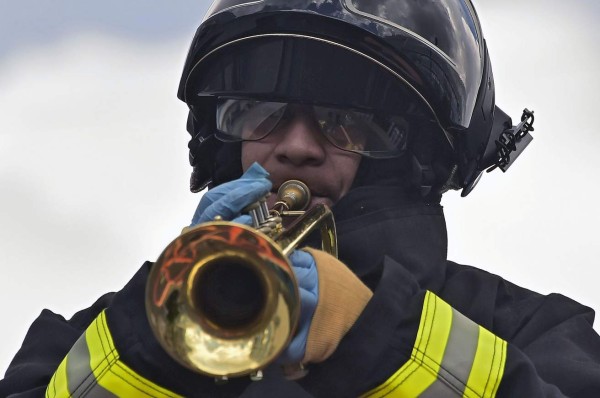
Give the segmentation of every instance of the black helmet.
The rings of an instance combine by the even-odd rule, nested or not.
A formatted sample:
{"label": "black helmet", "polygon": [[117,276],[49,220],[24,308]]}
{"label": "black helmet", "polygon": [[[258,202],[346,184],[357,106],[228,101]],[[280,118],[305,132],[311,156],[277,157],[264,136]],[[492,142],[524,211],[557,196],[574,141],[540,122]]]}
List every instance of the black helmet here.
{"label": "black helmet", "polygon": [[221,150],[224,144],[215,138],[217,101],[223,98],[245,98],[301,102],[389,113],[403,118],[409,135],[407,149],[411,155],[406,164],[411,164],[416,183],[423,195],[462,188],[465,196],[473,187],[484,169],[497,166],[505,170],[514,160],[509,155],[516,150],[517,155],[531,139],[523,139],[531,129],[532,115],[522,117],[523,123],[515,130],[509,117],[495,106],[493,78],[488,53],[476,13],[470,0],[218,0],[213,3],[192,42],[179,87],[178,97],[190,106],[188,130],[192,136],[190,143],[190,161],[194,169],[191,186],[194,192],[227,179],[230,171],[239,169],[239,160],[229,152]]}

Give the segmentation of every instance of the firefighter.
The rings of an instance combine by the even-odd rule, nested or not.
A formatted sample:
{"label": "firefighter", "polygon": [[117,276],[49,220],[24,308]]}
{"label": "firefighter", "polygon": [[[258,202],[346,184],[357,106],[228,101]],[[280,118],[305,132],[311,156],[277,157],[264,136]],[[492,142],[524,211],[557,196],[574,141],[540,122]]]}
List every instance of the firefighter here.
{"label": "firefighter", "polygon": [[[324,204],[333,208],[338,235],[339,259],[312,247],[296,250],[289,256],[299,283],[300,323],[288,347],[265,371],[260,382],[244,377],[217,380],[190,370],[166,353],[150,329],[143,296],[152,263],[145,263],[120,292],[107,294],[68,321],[46,309],[34,323],[0,386],[1,396],[103,396],[386,397],[495,397],[596,397],[600,395],[600,340],[592,327],[594,311],[558,294],[542,296],[476,268],[457,264],[446,259],[447,237],[440,200],[444,191],[459,190],[467,196],[486,169],[507,169],[530,141],[534,114],[526,109],[515,124],[495,103],[491,64],[477,15],[470,0],[216,0],[196,33],[184,68],[178,95],[189,107],[191,190],[197,192],[209,187],[192,218],[192,226],[219,218],[249,224],[244,209],[291,179],[303,180],[314,194],[309,206]],[[299,364],[292,372],[281,370]]]}

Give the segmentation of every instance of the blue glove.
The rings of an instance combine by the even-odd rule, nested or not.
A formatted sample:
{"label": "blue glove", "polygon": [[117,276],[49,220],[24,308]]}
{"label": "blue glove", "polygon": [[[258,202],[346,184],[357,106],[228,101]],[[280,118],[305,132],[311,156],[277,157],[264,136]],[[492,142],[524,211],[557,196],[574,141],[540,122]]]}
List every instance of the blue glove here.
{"label": "blue glove", "polygon": [[296,250],[289,256],[299,287],[301,305],[300,312],[300,317],[297,331],[290,344],[278,360],[279,363],[300,363],[304,357],[306,349],[308,335],[312,319],[315,312],[318,300],[318,276],[316,263],[312,255],[304,251]]}
{"label": "blue glove", "polygon": [[[241,211],[247,206],[257,201],[271,191],[272,184],[268,177],[269,173],[256,162],[238,179],[222,184],[210,190],[204,194],[195,212],[190,226],[214,220],[216,216],[221,216],[225,220],[251,225],[251,219],[249,215],[240,215]],[[289,256],[299,287],[301,306],[301,311],[298,328],[291,342],[277,362],[284,363],[299,363],[304,357],[310,325],[315,311],[318,299],[318,278],[316,264],[312,255],[307,252],[296,250]]]}
{"label": "blue glove", "polygon": [[269,173],[257,163],[253,163],[240,178],[220,185],[206,192],[201,199],[193,217],[190,226],[214,220],[216,216],[221,216],[223,220],[236,222],[251,225],[251,219],[249,215],[240,215],[242,209],[263,197],[271,190],[272,184],[268,178]]}

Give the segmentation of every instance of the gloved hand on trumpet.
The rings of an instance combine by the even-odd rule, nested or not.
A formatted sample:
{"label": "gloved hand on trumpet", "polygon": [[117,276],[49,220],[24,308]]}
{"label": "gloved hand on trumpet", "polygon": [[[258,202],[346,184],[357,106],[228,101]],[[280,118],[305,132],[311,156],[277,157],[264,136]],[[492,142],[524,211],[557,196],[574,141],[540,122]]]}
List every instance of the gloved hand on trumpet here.
{"label": "gloved hand on trumpet", "polygon": [[[333,353],[340,340],[359,316],[372,294],[370,290],[342,263],[333,256],[320,250],[308,248],[301,250],[295,250],[288,256],[297,284],[300,306],[296,328],[289,343],[276,359],[276,363],[287,365],[317,363],[325,360]],[[193,230],[196,226],[216,220],[229,221],[252,226],[251,216],[242,213],[247,207],[268,195],[272,187],[268,172],[255,162],[239,179],[225,183],[206,192],[197,207],[190,226],[184,229],[184,233]],[[295,378],[301,372],[289,375]],[[296,369],[294,365],[287,369]]]}

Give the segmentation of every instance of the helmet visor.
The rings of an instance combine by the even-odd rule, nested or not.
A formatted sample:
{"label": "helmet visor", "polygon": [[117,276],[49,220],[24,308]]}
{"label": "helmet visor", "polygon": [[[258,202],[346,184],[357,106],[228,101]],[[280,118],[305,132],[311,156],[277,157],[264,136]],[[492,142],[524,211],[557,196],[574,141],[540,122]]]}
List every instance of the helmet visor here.
{"label": "helmet visor", "polygon": [[[372,157],[391,157],[400,155],[409,136],[424,131],[437,131],[444,141],[448,137],[428,103],[415,89],[398,75],[367,56],[335,43],[306,36],[278,34],[249,37],[229,43],[213,51],[198,61],[189,74],[184,87],[184,98],[198,119],[214,124],[213,129],[222,140],[230,141],[256,139],[271,132],[284,116],[296,108],[291,104],[300,104],[310,107],[310,113],[330,142],[338,147]],[[352,138],[361,136],[361,145]]]}
{"label": "helmet visor", "polygon": [[[255,32],[300,32],[321,37],[335,38],[337,42],[349,43],[355,49],[359,42],[367,47],[367,51],[374,51],[379,60],[388,57],[387,61],[422,94],[433,107],[445,126],[468,127],[475,107],[485,65],[484,42],[478,18],[470,0],[421,0],[417,1],[379,0],[336,0],[332,1],[314,0],[216,0],[205,17],[208,19],[222,13],[222,22],[232,17],[256,15],[257,22],[233,24],[226,32],[247,29],[251,26],[256,26]],[[358,37],[350,35],[351,30],[337,31],[331,26],[336,24],[336,19],[347,25],[354,25],[364,31]],[[370,34],[385,41],[392,46],[391,50],[374,43]],[[303,16],[322,15],[329,19],[319,21],[318,17],[309,23]],[[348,64],[342,64],[333,59],[330,65],[347,68]]]}
{"label": "helmet visor", "polygon": [[252,99],[226,98],[218,98],[216,110],[216,137],[223,141],[256,141],[287,127],[287,123],[299,115],[308,116],[314,127],[318,129],[331,144],[343,150],[354,152],[371,158],[390,158],[400,156],[405,149],[408,135],[408,123],[403,117],[381,113],[297,103],[265,101]]}

